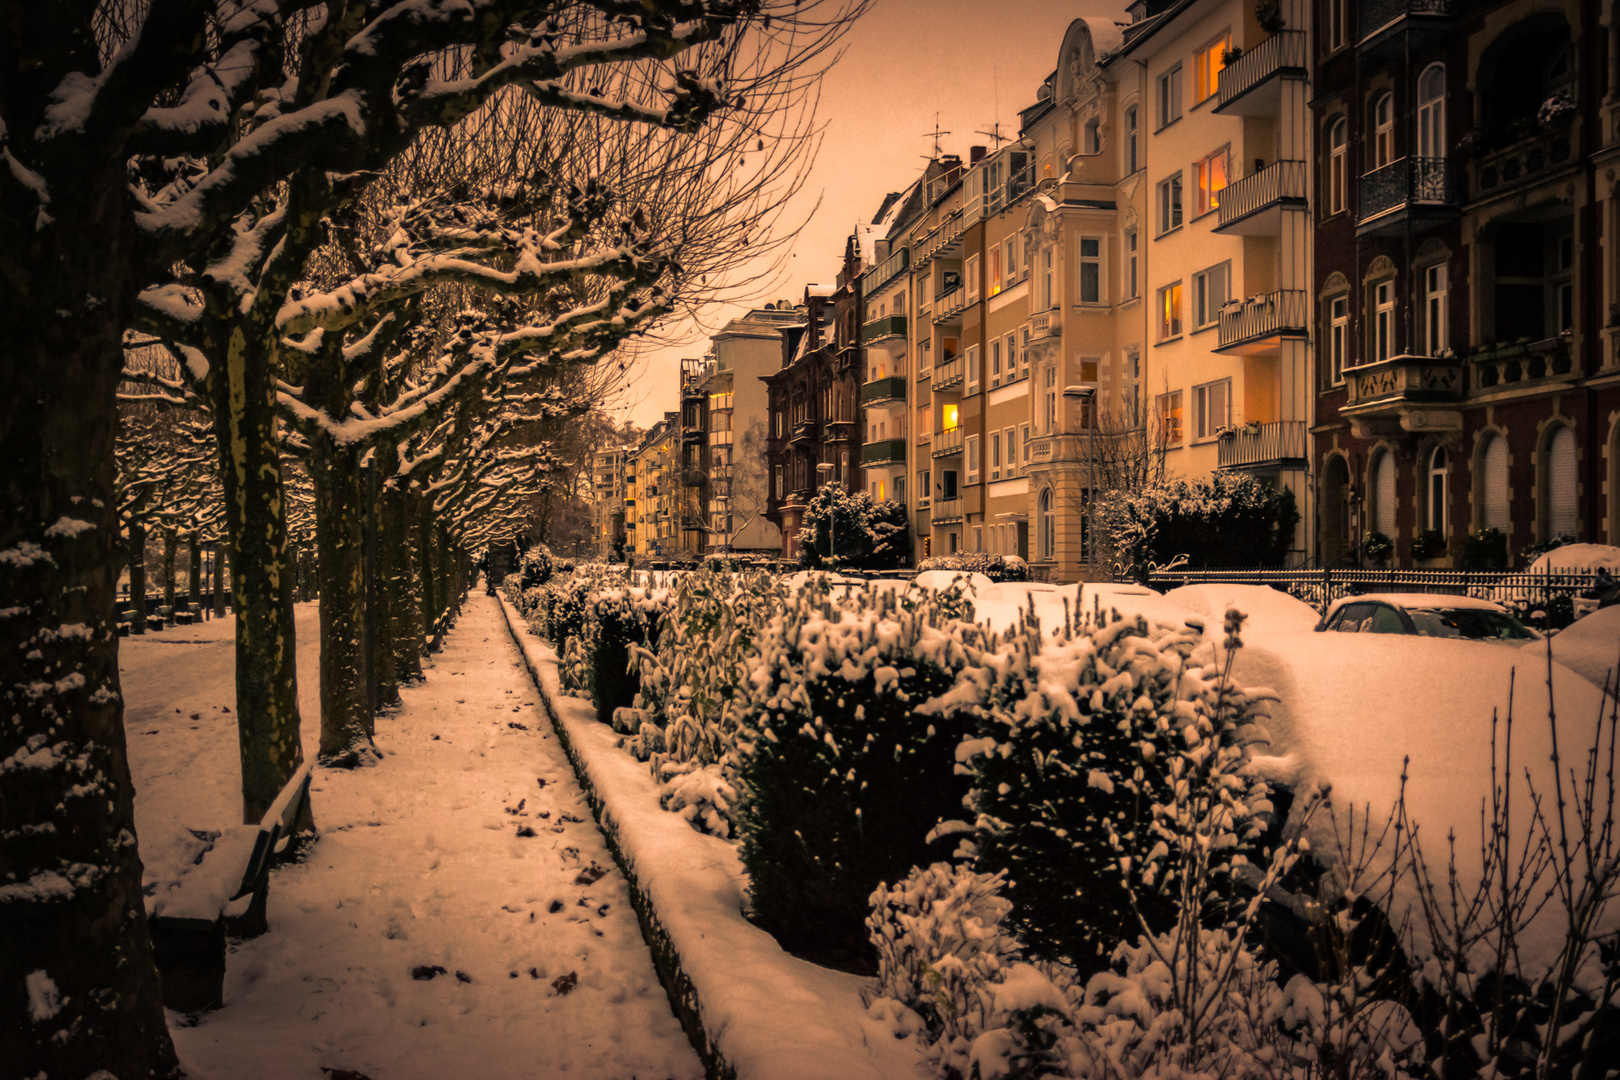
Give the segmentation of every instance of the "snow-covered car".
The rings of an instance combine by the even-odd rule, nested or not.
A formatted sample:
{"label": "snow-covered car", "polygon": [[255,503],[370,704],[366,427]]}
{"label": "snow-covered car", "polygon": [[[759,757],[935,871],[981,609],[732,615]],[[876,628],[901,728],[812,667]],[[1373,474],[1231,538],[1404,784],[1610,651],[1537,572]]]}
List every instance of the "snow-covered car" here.
{"label": "snow-covered car", "polygon": [[1540,634],[1522,623],[1499,604],[1486,600],[1459,596],[1416,594],[1368,594],[1342,598],[1332,604],[1317,627],[1318,631],[1397,634],[1492,641],[1522,642],[1539,638]]}

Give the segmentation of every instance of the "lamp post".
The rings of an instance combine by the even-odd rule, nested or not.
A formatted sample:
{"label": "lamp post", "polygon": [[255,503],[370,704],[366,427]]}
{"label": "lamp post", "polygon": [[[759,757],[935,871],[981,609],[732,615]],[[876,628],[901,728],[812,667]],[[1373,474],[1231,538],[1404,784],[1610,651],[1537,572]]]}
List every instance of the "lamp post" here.
{"label": "lamp post", "polygon": [[[1095,551],[1096,542],[1095,509],[1096,492],[1095,459],[1096,411],[1094,406],[1092,421],[1088,426],[1088,460],[1086,560],[1088,578],[1094,581],[1096,576]],[[1081,385],[1071,385],[1064,388],[1063,397],[1067,400],[1096,402],[1097,388],[1093,386]]]}
{"label": "lamp post", "polygon": [[[836,512],[834,506],[829,506],[829,563],[835,558],[835,536]],[[823,482],[829,479],[835,468],[831,462],[821,462],[816,465],[816,472],[821,475]]]}

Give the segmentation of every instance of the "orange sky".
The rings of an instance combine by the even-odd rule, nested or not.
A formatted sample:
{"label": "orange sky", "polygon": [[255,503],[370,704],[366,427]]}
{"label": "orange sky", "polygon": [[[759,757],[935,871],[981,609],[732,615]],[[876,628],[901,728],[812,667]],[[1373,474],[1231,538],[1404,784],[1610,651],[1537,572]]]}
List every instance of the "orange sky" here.
{"label": "orange sky", "polygon": [[[1016,136],[1018,111],[1032,103],[1043,79],[1055,68],[1062,36],[1074,17],[1105,14],[1124,20],[1123,4],[1102,0],[978,0],[877,0],[876,7],[849,32],[845,54],[824,80],[818,120],[826,127],[824,142],[792,220],[803,217],[820,197],[821,205],[796,240],[781,285],[759,299],[800,299],[808,282],[833,283],[846,237],[857,220],[870,220],[885,193],[903,189],[919,172],[930,149],[937,111],[943,152],[966,156],[970,145],[988,143],[984,135],[998,119],[1004,134]],[[703,340],[657,351],[636,367],[634,380],[615,405],[615,416],[646,426],[678,407],[678,360],[703,353]],[[744,309],[738,307],[704,316],[714,326]]]}

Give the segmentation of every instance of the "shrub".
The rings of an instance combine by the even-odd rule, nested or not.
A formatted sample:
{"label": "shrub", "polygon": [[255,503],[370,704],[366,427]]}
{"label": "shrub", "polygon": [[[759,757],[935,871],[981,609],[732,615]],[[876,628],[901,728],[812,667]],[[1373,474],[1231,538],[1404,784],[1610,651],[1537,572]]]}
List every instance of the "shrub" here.
{"label": "shrub", "polygon": [[1411,555],[1414,560],[1422,561],[1443,556],[1447,546],[1445,534],[1436,529],[1427,529],[1415,534],[1411,544]]}
{"label": "shrub", "polygon": [[1382,532],[1374,531],[1367,533],[1362,546],[1364,558],[1374,562],[1384,562],[1393,555],[1395,547],[1394,542]]}
{"label": "shrub", "polygon": [[1025,582],[1030,580],[1028,564],[1020,557],[986,553],[959,553],[951,555],[931,557],[922,561],[917,568],[919,572],[935,570],[958,571],[984,574],[994,582]]}
{"label": "shrub", "polygon": [[856,593],[851,607],[837,607],[812,582],[764,626],[745,686],[748,697],[737,753],[737,823],[756,921],[792,951],[824,950],[833,958],[869,957],[863,931],[870,895],[879,882],[899,880],[915,865],[928,862],[927,834],[940,820],[960,815],[967,779],[954,775],[953,754],[966,729],[961,719],[924,716],[918,706],[950,690],[967,665],[965,645],[979,640],[978,628],[941,618],[932,593],[913,589],[902,595]]}
{"label": "shrub", "polygon": [[554,563],[549,549],[544,544],[537,544],[526,551],[521,557],[519,567],[522,588],[526,590],[543,585],[550,581],[554,572]]}
{"label": "shrub", "polygon": [[586,624],[586,650],[589,656],[590,690],[599,722],[613,724],[618,710],[634,706],[640,683],[639,666],[631,662],[637,648],[656,648],[658,620],[667,601],[667,591],[632,587],[603,589],[591,594]]}
{"label": "shrub", "polygon": [[850,493],[839,483],[826,483],[816,490],[806,510],[799,536],[801,566],[813,569],[832,566],[862,569],[889,569],[904,565],[909,555],[909,520],[904,506],[891,501],[875,502],[867,491]]}
{"label": "shrub", "polygon": [[1186,630],[1153,625],[1140,618],[1096,624],[1089,617],[1046,638],[1038,630],[1009,634],[1000,651],[984,659],[995,674],[977,688],[978,731],[957,753],[971,771],[977,870],[1006,875],[1011,925],[1032,955],[1073,965],[1084,974],[1102,969],[1117,942],[1135,937],[1142,919],[1159,931],[1175,922],[1182,864],[1174,832],[1192,824],[1166,819],[1166,810],[1193,796],[1218,796],[1225,808],[1204,826],[1212,839],[1211,888],[1230,896],[1231,873],[1263,830],[1259,814],[1270,810],[1263,783],[1243,776],[1244,742],[1255,735],[1268,695],[1242,691],[1214,665],[1214,649]]}
{"label": "shrub", "polygon": [[1207,480],[1187,481],[1135,491],[1123,490],[1108,493],[1098,501],[1098,526],[1121,571],[1144,577],[1150,566],[1165,566],[1184,558],[1186,565],[1222,567],[1284,564],[1299,518],[1292,491],[1271,487],[1250,476],[1219,472]]}
{"label": "shrub", "polygon": [[1467,537],[1460,558],[1460,568],[1466,570],[1506,570],[1508,562],[1507,536],[1498,528],[1491,527],[1478,530]]}

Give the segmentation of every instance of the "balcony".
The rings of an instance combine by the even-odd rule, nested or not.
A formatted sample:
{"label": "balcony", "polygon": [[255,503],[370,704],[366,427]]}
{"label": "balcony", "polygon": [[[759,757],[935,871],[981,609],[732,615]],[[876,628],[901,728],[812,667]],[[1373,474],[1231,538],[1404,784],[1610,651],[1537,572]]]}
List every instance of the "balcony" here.
{"label": "balcony", "polygon": [[905,402],[907,394],[907,381],[904,375],[873,380],[862,385],[860,401],[862,405],[874,405],[893,402]]}
{"label": "balcony", "polygon": [[1256,354],[1276,349],[1284,338],[1302,338],[1307,337],[1310,319],[1308,294],[1303,290],[1282,290],[1239,301],[1230,301],[1219,313],[1219,339],[1216,351],[1229,351],[1241,354]]}
{"label": "balcony", "polygon": [[863,467],[899,463],[903,465],[906,459],[906,441],[902,439],[888,439],[864,444],[861,450],[861,463]]}
{"label": "balcony", "polygon": [[895,338],[905,338],[908,332],[907,321],[904,315],[897,314],[883,317],[870,321],[863,325],[861,333],[862,344],[870,344]]}
{"label": "balcony", "polygon": [[921,239],[916,247],[915,265],[922,268],[928,260],[938,257],[948,258],[960,255],[963,221],[960,211],[952,214]]}
{"label": "balcony", "polygon": [[909,249],[902,247],[861,276],[860,282],[862,295],[870,297],[880,290],[895,277],[909,268]]}
{"label": "balcony", "polygon": [[707,431],[702,425],[692,425],[690,424],[683,427],[683,442],[690,443],[702,443],[706,441]]}
{"label": "balcony", "polygon": [[1573,140],[1571,127],[1566,123],[1557,130],[1534,132],[1486,154],[1468,165],[1468,198],[1475,199],[1488,195],[1500,195],[1522,184],[1545,180],[1556,168],[1571,164]]}
{"label": "balcony", "polygon": [[955,324],[960,323],[965,306],[966,289],[958,285],[957,287],[935,297],[934,309],[931,320],[937,325]]}
{"label": "balcony", "polygon": [[936,391],[942,391],[954,388],[963,382],[965,369],[963,360],[959,357],[954,357],[936,366],[932,378],[932,388]]}
{"label": "balcony", "polygon": [[938,499],[932,504],[931,513],[931,521],[933,525],[951,524],[961,522],[963,518],[963,502],[961,498]]}
{"label": "balcony", "polygon": [[1357,233],[1363,235],[1389,231],[1403,224],[1410,217],[1455,216],[1457,199],[1452,169],[1447,159],[1406,157],[1362,175],[1358,180]]}
{"label": "balcony", "polygon": [[1304,464],[1308,457],[1307,424],[1303,421],[1278,421],[1246,425],[1222,436],[1218,443],[1218,469],[1249,469],[1275,467],[1285,464]]}
{"label": "balcony", "polygon": [[819,423],[814,420],[806,420],[795,424],[791,431],[791,442],[796,443],[808,443],[814,441],[819,433]]}
{"label": "balcony", "polygon": [[1061,310],[1055,308],[1050,310],[1033,314],[1030,320],[1030,342],[1034,342],[1046,340],[1055,340],[1061,336]]}
{"label": "balcony", "polygon": [[1280,161],[1228,185],[1219,195],[1219,216],[1215,231],[1230,235],[1281,235],[1284,211],[1304,211],[1307,206],[1307,167],[1304,161]]}
{"label": "balcony", "polygon": [[1273,34],[1242,54],[1220,72],[1218,79],[1218,99],[1214,111],[1223,115],[1281,116],[1281,84],[1284,78],[1305,78],[1308,59],[1305,32],[1295,30]]}
{"label": "balcony", "polygon": [[915,534],[920,537],[925,537],[931,535],[932,518],[928,508],[928,500],[919,500],[918,508],[913,512],[913,521]]}
{"label": "balcony", "polygon": [[1461,416],[1456,407],[1462,400],[1465,383],[1462,362],[1456,358],[1401,355],[1356,366],[1346,371],[1347,404],[1340,409],[1341,416],[1349,420],[1358,439],[1427,431],[1461,431]]}
{"label": "balcony", "polygon": [[1472,371],[1471,382],[1475,390],[1487,390],[1554,377],[1570,375],[1573,368],[1569,337],[1559,336],[1534,342],[1524,341],[1484,349],[1469,356],[1468,363]]}
{"label": "balcony", "polygon": [[1414,45],[1447,30],[1453,5],[1452,0],[1363,0],[1358,7],[1357,33],[1358,49],[1367,54],[1400,47],[1411,41]]}
{"label": "balcony", "polygon": [[936,458],[951,456],[958,456],[962,453],[963,433],[961,426],[955,428],[933,432],[931,450],[932,456]]}

